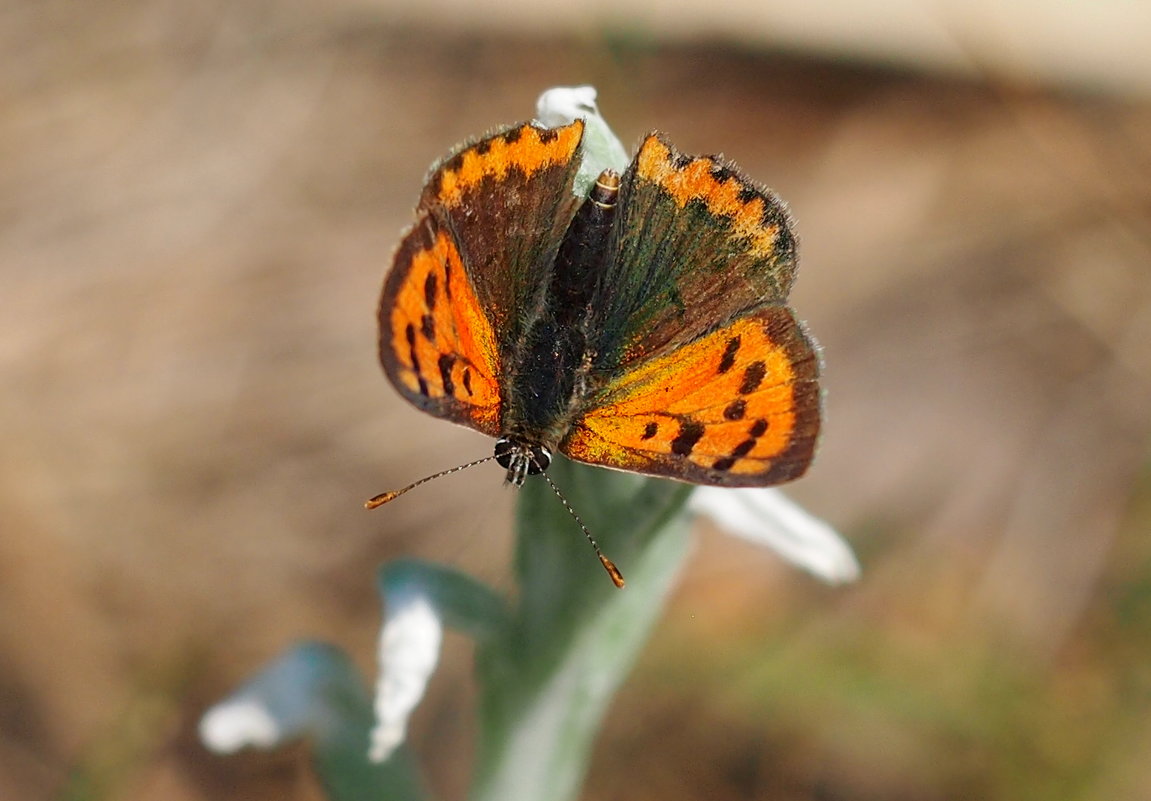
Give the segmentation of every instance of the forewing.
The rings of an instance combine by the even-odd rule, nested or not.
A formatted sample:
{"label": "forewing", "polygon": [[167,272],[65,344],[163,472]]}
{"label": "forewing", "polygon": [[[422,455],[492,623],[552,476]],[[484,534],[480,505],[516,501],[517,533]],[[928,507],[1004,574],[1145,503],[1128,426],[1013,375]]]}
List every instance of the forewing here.
{"label": "forewing", "polygon": [[583,124],[579,121],[561,128],[547,129],[526,123],[505,129],[463,148],[433,168],[417,208],[417,221],[401,242],[384,285],[379,308],[380,359],[387,376],[404,397],[423,411],[469,426],[493,436],[500,435],[503,365],[518,339],[526,305],[536,303],[549,277],[557,246],[577,204],[571,189],[578,166]]}
{"label": "forewing", "polygon": [[379,312],[380,358],[386,375],[403,396],[423,411],[469,426],[495,437],[499,434],[500,394],[499,383],[500,359],[495,332],[469,280],[457,243],[431,216],[424,216],[401,242],[392,269],[385,281]]}
{"label": "forewing", "polygon": [[753,183],[720,157],[681,155],[659,133],[646,137],[624,179],[607,262],[591,307],[593,371],[610,374],[618,365],[666,353],[762,305],[785,303],[796,270],[796,241],[785,205],[772,192]]}
{"label": "forewing", "polygon": [[549,129],[526,123],[507,128],[461,149],[433,168],[416,212],[429,214],[450,232],[461,253],[462,262],[481,306],[485,309],[502,349],[518,342],[523,320],[540,304],[558,246],[579,202],[573,194],[573,182],[579,167],[584,121],[578,120],[566,126]]}
{"label": "forewing", "polygon": [[819,367],[814,346],[787,307],[767,306],[661,356],[635,364],[588,399],[583,411],[560,444],[561,451],[576,461],[703,484],[726,486],[767,486],[802,476],[812,459],[820,424]]}

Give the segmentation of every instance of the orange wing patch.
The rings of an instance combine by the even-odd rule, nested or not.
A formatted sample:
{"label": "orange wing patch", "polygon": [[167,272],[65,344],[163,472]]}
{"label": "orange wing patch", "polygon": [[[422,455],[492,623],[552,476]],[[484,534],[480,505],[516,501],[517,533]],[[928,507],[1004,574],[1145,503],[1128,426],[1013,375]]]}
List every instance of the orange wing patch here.
{"label": "orange wing patch", "polygon": [[[387,290],[381,308],[381,329],[389,338],[381,344],[387,373],[408,398],[428,411],[471,426],[494,436],[499,434],[500,398],[498,380],[500,364],[495,336],[465,272],[457,246],[443,230],[436,233],[430,247],[421,246],[417,232],[413,231],[397,258],[397,273],[401,276],[392,296]],[[403,270],[403,260],[408,260],[407,270]]]}
{"label": "orange wing patch", "polygon": [[814,352],[787,310],[780,306],[741,320],[626,373],[596,398],[596,405],[573,425],[560,450],[579,461],[710,484],[735,486],[775,484],[801,474],[809,463],[818,427],[818,392],[815,387],[817,367]]}
{"label": "orange wing patch", "polygon": [[463,151],[443,165],[438,173],[434,199],[450,208],[460,205],[467,191],[487,178],[503,180],[510,170],[518,170],[528,176],[545,168],[568,163],[581,140],[584,126],[582,120],[560,128],[547,129],[528,124],[510,130],[500,136],[495,136]]}
{"label": "orange wing patch", "polygon": [[774,253],[779,235],[779,224],[765,222],[766,203],[762,196],[747,196],[744,192],[745,187],[735,175],[716,176],[720,163],[709,157],[683,157],[683,163],[677,163],[671,149],[653,133],[644,140],[637,157],[637,173],[641,178],[652,181],[669,193],[681,209],[693,200],[703,202],[711,214],[730,218],[735,236],[746,239],[750,244],[749,251],[754,255],[768,257]]}

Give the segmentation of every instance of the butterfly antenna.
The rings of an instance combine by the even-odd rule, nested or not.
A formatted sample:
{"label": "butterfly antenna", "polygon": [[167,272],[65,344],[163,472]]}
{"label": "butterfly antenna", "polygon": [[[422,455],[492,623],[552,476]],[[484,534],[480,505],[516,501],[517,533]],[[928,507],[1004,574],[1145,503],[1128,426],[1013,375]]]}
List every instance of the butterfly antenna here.
{"label": "butterfly antenna", "polygon": [[450,474],[467,469],[492,460],[496,457],[492,455],[465,464],[441,471],[423,478],[401,489],[389,491],[376,495],[364,504],[366,509],[374,509],[391,501],[403,494],[423,484]]}
{"label": "butterfly antenna", "polygon": [[557,486],[545,471],[542,475],[557,496],[564,507],[570,514],[581,529],[606,571],[617,588],[623,588],[626,583],[622,574],[613,562],[605,556],[591,533]]}

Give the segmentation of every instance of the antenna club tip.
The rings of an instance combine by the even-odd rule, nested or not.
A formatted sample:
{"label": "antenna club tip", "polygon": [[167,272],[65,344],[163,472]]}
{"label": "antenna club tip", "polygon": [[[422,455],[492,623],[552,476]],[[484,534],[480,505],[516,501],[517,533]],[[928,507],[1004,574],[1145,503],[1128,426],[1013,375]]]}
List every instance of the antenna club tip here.
{"label": "antenna club tip", "polygon": [[365,509],[372,510],[387,503],[402,493],[398,491],[388,491],[375,496],[364,503]]}
{"label": "antenna club tip", "polygon": [[625,587],[625,581],[623,575],[611,560],[601,554],[599,557],[601,562],[608,573],[615,586],[621,589]]}

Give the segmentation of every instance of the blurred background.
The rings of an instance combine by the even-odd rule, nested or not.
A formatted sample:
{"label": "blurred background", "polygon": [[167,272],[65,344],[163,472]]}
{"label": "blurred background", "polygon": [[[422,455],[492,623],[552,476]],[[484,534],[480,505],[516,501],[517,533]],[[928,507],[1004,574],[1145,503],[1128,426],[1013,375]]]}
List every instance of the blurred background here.
{"label": "blurred background", "polygon": [[[766,553],[700,526],[694,559],[657,634],[609,715],[585,794],[586,799],[1119,799],[1151,797],[1151,35],[1150,7],[1136,2],[828,2],[803,9],[783,2],[475,4],[462,2],[68,2],[45,0],[0,9],[0,799],[320,799],[304,747],[222,759],[201,748],[194,730],[202,710],[300,637],[337,642],[370,674],[379,615],[374,568],[399,554],[432,558],[509,588],[511,496],[495,467],[444,480],[370,515],[363,498],[491,451],[488,439],[415,413],[388,387],[375,362],[374,313],[380,282],[430,163],[466,137],[532,116],[536,95],[551,85],[596,84],[602,112],[627,145],[658,128],[687,153],[723,153],[790,201],[803,242],[794,304],[826,349],[827,424],[817,464],[791,495],[846,534],[865,564],[859,584],[831,590]],[[442,798],[462,798],[472,751],[471,649],[450,636],[441,670],[415,722],[414,745]]]}

